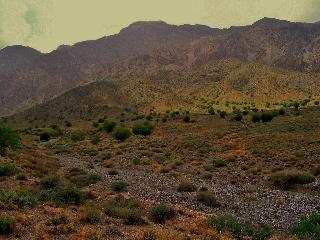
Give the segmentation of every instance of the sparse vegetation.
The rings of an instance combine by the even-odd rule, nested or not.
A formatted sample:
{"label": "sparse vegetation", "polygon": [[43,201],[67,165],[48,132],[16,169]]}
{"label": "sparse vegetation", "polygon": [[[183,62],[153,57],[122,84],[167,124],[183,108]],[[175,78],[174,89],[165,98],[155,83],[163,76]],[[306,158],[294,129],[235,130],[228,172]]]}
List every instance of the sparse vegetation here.
{"label": "sparse vegetation", "polygon": [[289,189],[298,184],[303,185],[301,184],[306,184],[311,183],[315,181],[315,177],[309,174],[300,172],[280,172],[272,175],[270,179],[274,186],[276,186],[285,189]]}
{"label": "sparse vegetation", "polygon": [[320,235],[320,213],[316,212],[313,212],[309,217],[305,217],[301,219],[299,223],[291,228],[290,228],[289,232],[293,235],[302,240],[318,240]]}
{"label": "sparse vegetation", "polygon": [[220,118],[225,118],[227,114],[226,111],[221,111],[219,112]]}
{"label": "sparse vegetation", "polygon": [[99,177],[96,173],[91,173],[89,174],[84,170],[77,168],[72,168],[70,169],[69,169],[65,176],[67,179],[78,187],[83,187],[88,186],[88,185],[97,183],[100,179],[100,175]]}
{"label": "sparse vegetation", "polygon": [[227,165],[226,161],[225,161],[221,159],[218,159],[213,161],[213,166],[217,168],[225,167]]}
{"label": "sparse vegetation", "polygon": [[52,200],[58,205],[80,205],[84,200],[84,196],[77,187],[73,184],[69,184],[69,185],[59,188],[49,192],[50,196],[49,196],[51,200]]}
{"label": "sparse vegetation", "polygon": [[113,131],[115,128],[117,124],[115,123],[117,122],[111,121],[105,121],[103,124],[103,130],[109,133],[113,132]]}
{"label": "sparse vegetation", "polygon": [[141,206],[139,202],[131,199],[126,199],[122,196],[117,196],[117,197],[111,200],[107,201],[104,205],[104,210],[106,214],[111,216],[114,217],[120,218],[124,220],[124,224],[129,225],[133,225],[141,223],[143,223]]}
{"label": "sparse vegetation", "polygon": [[253,114],[251,118],[251,121],[255,123],[262,121],[261,120],[261,116],[258,114]]}
{"label": "sparse vegetation", "polygon": [[135,125],[132,129],[132,132],[136,135],[141,135],[146,136],[151,135],[153,128],[153,127],[147,124],[142,125],[138,124],[139,125]]}
{"label": "sparse vegetation", "polygon": [[195,187],[192,183],[185,179],[182,179],[180,183],[177,190],[179,191],[177,192],[195,192],[197,190],[196,185]]}
{"label": "sparse vegetation", "polygon": [[261,117],[262,122],[271,122],[273,120],[274,116],[272,113],[263,113],[262,112]]}
{"label": "sparse vegetation", "polygon": [[79,130],[75,130],[77,131],[72,132],[70,138],[73,142],[77,142],[82,141],[85,139],[85,133]]}
{"label": "sparse vegetation", "polygon": [[111,189],[116,192],[122,192],[126,190],[128,185],[130,185],[127,182],[123,181],[116,181],[111,184]]}
{"label": "sparse vegetation", "polygon": [[15,164],[8,162],[0,162],[0,177],[3,176],[11,176],[17,173],[18,171],[18,169]]}
{"label": "sparse vegetation", "polygon": [[224,231],[232,233],[235,238],[241,240],[239,239],[244,239],[245,237],[249,237],[254,240],[268,240],[272,235],[272,231],[269,226],[265,225],[261,225],[257,227],[250,224],[243,224],[238,222],[234,217],[221,215],[216,217],[212,216],[207,219],[206,225],[209,227],[213,227],[217,229],[219,231]]}
{"label": "sparse vegetation", "polygon": [[123,127],[119,127],[121,128],[116,129],[115,134],[115,138],[120,141],[124,141],[130,137],[131,136],[131,132],[130,129]]}
{"label": "sparse vegetation", "polygon": [[16,221],[13,217],[5,215],[1,215],[0,218],[0,235],[6,235],[12,233],[13,233],[16,222]]}
{"label": "sparse vegetation", "polygon": [[87,209],[85,213],[85,221],[91,224],[94,224],[100,222],[101,218],[101,214],[99,210],[91,208],[89,209]]}
{"label": "sparse vegetation", "polygon": [[61,183],[61,181],[60,177],[56,176],[46,176],[40,180],[42,181],[40,182],[42,187],[47,190],[50,189],[59,187]]}
{"label": "sparse vegetation", "polygon": [[189,123],[191,119],[189,114],[185,114],[183,118],[183,121],[187,123]]}
{"label": "sparse vegetation", "polygon": [[93,136],[92,140],[91,138],[91,143],[94,145],[96,145],[100,143],[101,139],[97,136]]}
{"label": "sparse vegetation", "polygon": [[205,205],[209,207],[216,208],[220,207],[221,205],[212,192],[206,191],[200,191],[197,195],[197,201],[201,202]]}
{"label": "sparse vegetation", "polygon": [[19,207],[20,208],[30,208],[34,206],[38,201],[38,200],[35,195],[29,192],[25,191],[6,191],[0,190],[0,203],[9,204],[11,204]]}
{"label": "sparse vegetation", "polygon": [[45,142],[49,141],[50,140],[50,136],[48,132],[42,132],[40,135],[40,141]]}
{"label": "sparse vegetation", "polygon": [[165,221],[170,219],[174,217],[175,215],[175,213],[173,209],[169,206],[163,203],[161,203],[156,205],[150,209],[150,216],[153,221],[157,223],[165,223]]}
{"label": "sparse vegetation", "polygon": [[215,115],[215,111],[213,107],[211,107],[208,109],[208,113],[211,115]]}
{"label": "sparse vegetation", "polygon": [[2,123],[0,123],[0,155],[5,155],[7,149],[15,150],[17,149],[19,145],[20,139],[19,135],[11,128],[7,126]]}

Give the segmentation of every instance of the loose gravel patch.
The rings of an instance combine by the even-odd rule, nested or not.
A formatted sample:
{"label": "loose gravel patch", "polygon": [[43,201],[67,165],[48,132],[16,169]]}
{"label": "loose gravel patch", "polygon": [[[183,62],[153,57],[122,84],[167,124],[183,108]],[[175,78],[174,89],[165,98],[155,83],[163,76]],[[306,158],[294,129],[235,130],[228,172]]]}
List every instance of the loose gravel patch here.
{"label": "loose gravel patch", "polygon": [[[253,186],[248,184],[232,184],[226,180],[215,176],[210,180],[204,180],[197,176],[187,174],[183,176],[198,187],[206,187],[215,193],[217,198],[223,204],[219,209],[207,207],[196,200],[196,193],[185,193],[177,192],[177,187],[180,181],[169,174],[163,174],[151,171],[124,169],[126,170],[117,169],[119,175],[108,175],[108,169],[94,163],[92,169],[102,177],[98,183],[91,186],[90,189],[98,195],[104,191],[110,191],[110,183],[116,180],[123,180],[129,183],[128,192],[132,195],[141,199],[174,204],[178,204],[197,211],[201,211],[210,214],[230,214],[244,221],[249,221],[257,224],[262,223],[268,224],[272,226],[276,229],[286,229],[296,223],[303,216],[311,214],[320,204],[320,197],[311,195],[306,193],[301,193],[286,191],[275,190]],[[89,169],[89,163],[73,157],[60,155],[56,156],[65,167],[77,167],[85,169]],[[255,195],[254,200],[246,199],[246,193]]]}

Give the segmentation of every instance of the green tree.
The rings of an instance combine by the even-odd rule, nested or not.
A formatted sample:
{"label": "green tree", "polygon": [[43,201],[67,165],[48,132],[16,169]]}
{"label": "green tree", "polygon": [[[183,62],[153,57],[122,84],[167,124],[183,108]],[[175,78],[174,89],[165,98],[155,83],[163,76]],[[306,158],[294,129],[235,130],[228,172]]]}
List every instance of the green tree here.
{"label": "green tree", "polygon": [[20,140],[20,138],[19,136],[14,130],[7,126],[1,123],[0,124],[0,155],[5,155],[7,149],[17,150]]}

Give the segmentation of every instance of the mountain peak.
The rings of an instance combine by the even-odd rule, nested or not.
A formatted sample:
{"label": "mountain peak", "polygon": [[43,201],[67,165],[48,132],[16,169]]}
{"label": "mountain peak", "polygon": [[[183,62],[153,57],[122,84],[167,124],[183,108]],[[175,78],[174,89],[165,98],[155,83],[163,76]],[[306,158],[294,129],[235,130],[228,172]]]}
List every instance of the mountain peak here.
{"label": "mountain peak", "polygon": [[0,50],[0,55],[9,54],[14,54],[27,53],[42,54],[39,51],[30,47],[19,45],[11,45],[13,46],[8,46]]}
{"label": "mountain peak", "polygon": [[290,22],[285,20],[282,20],[274,18],[265,17],[257,21],[252,25],[257,26],[277,26],[290,24]]}

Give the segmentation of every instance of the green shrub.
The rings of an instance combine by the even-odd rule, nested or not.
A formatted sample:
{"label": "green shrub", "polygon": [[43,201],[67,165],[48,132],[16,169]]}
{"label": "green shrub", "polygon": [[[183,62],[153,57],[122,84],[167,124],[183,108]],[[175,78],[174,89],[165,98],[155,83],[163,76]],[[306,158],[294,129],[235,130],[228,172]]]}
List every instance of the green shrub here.
{"label": "green shrub", "polygon": [[40,182],[40,183],[42,187],[42,188],[46,189],[50,189],[59,187],[61,183],[61,180],[59,176],[47,176],[43,178],[42,178]]}
{"label": "green shrub", "polygon": [[54,152],[55,154],[66,153],[66,154],[71,153],[71,151],[68,146],[61,144],[57,144],[59,145],[54,145]]}
{"label": "green shrub", "polygon": [[93,149],[87,149],[83,152],[86,154],[92,157],[95,156],[97,156],[99,152],[97,150]]}
{"label": "green shrub", "polygon": [[91,142],[94,146],[95,145],[99,144],[101,140],[100,139],[98,136],[94,136],[91,140]]}
{"label": "green shrub", "polygon": [[18,171],[18,169],[15,164],[8,162],[0,162],[0,177],[3,176],[11,176],[15,175]]}
{"label": "green shrub", "polygon": [[187,180],[182,180],[179,185],[177,190],[179,191],[177,192],[195,192],[197,190],[196,186],[195,186],[190,182]]}
{"label": "green shrub", "polygon": [[79,130],[75,130],[77,131],[72,132],[70,138],[73,142],[83,141],[85,138],[85,133]]}
{"label": "green shrub", "polygon": [[206,191],[202,191],[197,194],[197,201],[201,202],[205,205],[209,207],[217,208],[221,206],[222,205],[218,202],[213,193]]}
{"label": "green shrub", "polygon": [[161,203],[156,205],[150,209],[150,216],[153,221],[157,223],[165,223],[165,221],[174,217],[175,215],[175,213],[173,209],[169,206],[163,203]]}
{"label": "green shrub", "polygon": [[42,132],[40,135],[40,141],[45,142],[49,141],[50,140],[50,136],[48,132]]}
{"label": "green shrub", "polygon": [[221,159],[216,159],[218,160],[213,160],[213,166],[217,168],[225,167],[227,165],[226,161],[225,161]]}
{"label": "green shrub", "polygon": [[111,133],[115,128],[117,124],[115,123],[117,122],[111,121],[105,121],[103,124],[103,130],[109,133]]}
{"label": "green shrub", "polygon": [[99,127],[99,123],[95,122],[93,122],[92,125],[92,127],[97,128]]}
{"label": "green shrub", "polygon": [[8,234],[13,233],[16,222],[14,218],[10,216],[2,215],[0,217],[0,235],[4,235]]}
{"label": "green shrub", "polygon": [[85,170],[77,168],[73,168],[69,169],[65,176],[67,179],[78,187],[82,187],[89,186],[89,185],[97,183],[100,179],[100,178],[101,177],[94,173],[88,174]]}
{"label": "green shrub", "polygon": [[245,110],[242,112],[243,116],[245,116],[249,115],[249,111]]}
{"label": "green shrub", "polygon": [[280,115],[278,110],[273,110],[271,114],[272,114],[273,117],[276,117]]}
{"label": "green shrub", "polygon": [[241,113],[237,113],[234,117],[233,119],[236,121],[242,121],[243,117]]}
{"label": "green shrub", "polygon": [[189,123],[191,119],[189,114],[185,114],[183,118],[183,121],[188,123],[188,121]]}
{"label": "green shrub", "polygon": [[261,116],[258,114],[253,114],[251,118],[251,121],[255,123],[258,122],[262,121],[261,120]]}
{"label": "green shrub", "polygon": [[220,111],[219,116],[220,114],[220,118],[225,118],[227,114],[226,111]]}
{"label": "green shrub", "polygon": [[16,179],[22,181],[26,181],[28,179],[26,175],[22,174],[20,174],[16,176]]}
{"label": "green shrub", "polygon": [[131,136],[131,132],[130,129],[123,127],[119,127],[121,128],[117,128],[115,132],[115,138],[120,141],[124,141],[130,137]]}
{"label": "green shrub", "polygon": [[104,210],[107,215],[114,217],[123,219],[125,224],[128,225],[132,225],[136,224],[141,223],[143,222],[142,215],[141,206],[139,202],[134,200],[129,199],[125,199],[123,196],[119,196],[115,198],[111,200],[110,200],[104,204]]}
{"label": "green shrub", "polygon": [[210,107],[208,110],[208,114],[213,115],[215,115],[215,111],[214,108]]}
{"label": "green shrub", "polygon": [[117,170],[112,169],[107,173],[110,175],[118,175],[119,174]]}
{"label": "green shrub", "polygon": [[132,128],[132,132],[136,135],[141,135],[146,136],[151,135],[153,128],[152,126],[148,125],[142,125],[138,124],[136,125]]}
{"label": "green shrub", "polygon": [[72,126],[71,122],[67,121],[65,121],[65,126],[67,127],[71,127]]}
{"label": "green shrub", "polygon": [[10,192],[0,190],[0,202],[7,204],[12,204],[17,206],[21,208],[30,208],[34,206],[37,202],[38,200],[35,195],[29,192],[19,191],[8,191]]}
{"label": "green shrub", "polygon": [[282,115],[280,116],[285,115],[286,112],[285,109],[284,110],[283,108],[279,110],[279,115]]}
{"label": "green shrub", "polygon": [[289,229],[289,233],[296,236],[298,239],[305,240],[318,240],[320,235],[320,213],[316,212],[314,212],[308,217],[306,217],[302,218],[298,224]]}
{"label": "green shrub", "polygon": [[91,224],[94,224],[100,222],[101,218],[101,214],[99,210],[95,209],[87,209],[85,213],[85,221]]}
{"label": "green shrub", "polygon": [[126,190],[128,185],[130,185],[127,182],[123,181],[116,181],[111,184],[111,189],[116,192],[122,192]]}
{"label": "green shrub", "polygon": [[244,239],[246,237],[251,237],[252,240],[265,240],[269,239],[272,235],[272,231],[269,226],[265,225],[261,225],[257,227],[250,224],[243,224],[238,222],[234,217],[230,216],[225,216],[221,215],[223,216],[211,216],[207,219],[206,223],[207,227],[212,227],[216,228],[216,230],[220,231],[224,231],[232,233],[236,240]]}
{"label": "green shrub", "polygon": [[55,138],[60,136],[63,135],[63,132],[58,125],[51,125],[51,130],[50,128],[49,133],[50,137],[51,137]]}
{"label": "green shrub", "polygon": [[263,113],[262,112],[261,117],[262,122],[271,122],[272,121],[274,117],[272,113]]}
{"label": "green shrub", "polygon": [[271,176],[270,179],[274,186],[276,186],[285,189],[289,189],[298,184],[306,184],[311,183],[315,181],[315,177],[309,174],[300,172],[278,172],[280,173],[276,173]]}
{"label": "green shrub", "polygon": [[9,127],[1,123],[0,124],[0,155],[5,155],[7,149],[15,150],[17,149],[19,145],[20,139],[19,135],[12,129]]}
{"label": "green shrub", "polygon": [[153,120],[153,116],[150,114],[146,116],[146,120],[151,121]]}
{"label": "green shrub", "polygon": [[140,165],[142,161],[141,160],[141,159],[137,157],[132,160],[132,161],[134,165]]}
{"label": "green shrub", "polygon": [[72,184],[68,185],[68,186],[56,189],[50,192],[51,194],[51,198],[55,203],[59,205],[63,204],[68,205],[79,205],[83,202],[84,198],[83,194],[82,194],[76,186]]}

